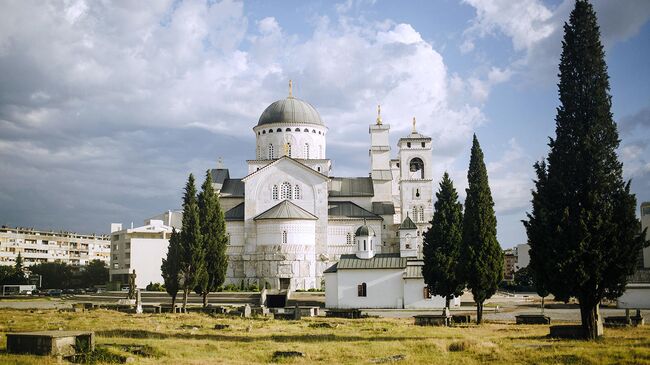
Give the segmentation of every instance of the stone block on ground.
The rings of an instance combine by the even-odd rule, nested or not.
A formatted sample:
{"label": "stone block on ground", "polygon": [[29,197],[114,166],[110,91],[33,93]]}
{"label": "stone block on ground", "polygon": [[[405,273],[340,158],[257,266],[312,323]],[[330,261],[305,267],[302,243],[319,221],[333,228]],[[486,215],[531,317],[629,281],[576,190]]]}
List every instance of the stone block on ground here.
{"label": "stone block on ground", "polygon": [[471,315],[467,314],[458,314],[456,315],[452,315],[451,318],[451,322],[454,323],[458,324],[463,323],[470,323],[471,321]]}
{"label": "stone block on ground", "polygon": [[415,325],[424,326],[449,326],[451,321],[452,316],[440,315],[416,315],[414,317],[415,321]]}
{"label": "stone block on ground", "polygon": [[67,357],[83,352],[89,352],[95,350],[95,343],[94,332],[88,331],[39,331],[35,332],[7,333],[7,353],[24,354],[47,355]]}
{"label": "stone block on ground", "polygon": [[550,324],[551,322],[551,318],[545,315],[539,314],[523,314],[515,316],[516,322],[516,324]]}

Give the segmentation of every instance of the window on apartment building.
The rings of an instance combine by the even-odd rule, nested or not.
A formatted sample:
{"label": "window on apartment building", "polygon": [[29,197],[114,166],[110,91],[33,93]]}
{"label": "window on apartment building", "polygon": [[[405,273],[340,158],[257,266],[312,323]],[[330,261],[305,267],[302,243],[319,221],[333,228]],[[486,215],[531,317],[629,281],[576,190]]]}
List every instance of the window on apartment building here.
{"label": "window on apartment building", "polygon": [[357,286],[358,292],[358,296],[361,297],[366,297],[367,295],[367,286],[365,282]]}

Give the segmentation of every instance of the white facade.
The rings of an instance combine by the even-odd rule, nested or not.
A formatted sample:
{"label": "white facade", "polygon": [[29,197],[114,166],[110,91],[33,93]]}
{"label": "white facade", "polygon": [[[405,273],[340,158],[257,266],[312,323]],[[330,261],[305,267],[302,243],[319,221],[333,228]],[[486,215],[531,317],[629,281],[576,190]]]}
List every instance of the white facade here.
{"label": "white facade", "polygon": [[[232,178],[228,169],[219,166],[211,171],[214,187],[219,194],[222,208],[225,212],[229,262],[225,284],[254,283],[280,289],[301,289],[320,288],[323,282],[323,271],[345,254],[353,254],[356,250],[354,232],[364,221],[377,232],[372,245],[375,253],[396,253],[400,251],[398,229],[403,218],[400,212],[414,211],[419,219],[414,235],[420,236],[427,227],[432,212],[431,138],[420,135],[415,131],[400,140],[397,153],[399,161],[393,165],[389,143],[389,125],[382,123],[380,116],[370,126],[369,171],[361,171],[358,177],[331,177],[330,172],[332,163],[327,157],[327,141],[328,129],[313,106],[290,95],[285,99],[277,100],[265,109],[253,129],[257,141],[248,161],[248,175],[242,178]],[[174,227],[180,220],[174,221],[174,214],[153,217]]]}
{"label": "white facade", "polygon": [[517,262],[515,267],[515,271],[527,267],[530,263],[530,256],[529,252],[531,247],[527,244],[518,244],[515,248],[516,252]]}
{"label": "white facade", "polygon": [[124,284],[128,284],[128,275],[136,269],[136,286],[143,289],[150,283],[164,283],[161,272],[162,259],[166,257],[172,227],[163,224],[161,220],[150,219],[146,225],[129,229],[122,229],[122,224],[111,224],[111,258],[109,272],[111,281],[118,281]]}
{"label": "white facade", "polygon": [[71,232],[60,232],[37,230],[29,228],[23,228],[1,227],[0,232],[0,265],[15,265],[16,258],[20,253],[25,267],[46,262],[59,262],[75,266],[85,266],[91,261],[97,259],[108,263],[110,250],[109,235],[88,235]]}

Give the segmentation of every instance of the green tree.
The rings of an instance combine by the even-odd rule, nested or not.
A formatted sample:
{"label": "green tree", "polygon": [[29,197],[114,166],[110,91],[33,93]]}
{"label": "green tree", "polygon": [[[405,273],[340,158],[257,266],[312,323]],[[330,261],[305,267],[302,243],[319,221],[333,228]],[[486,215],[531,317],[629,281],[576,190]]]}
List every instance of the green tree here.
{"label": "green tree", "polygon": [[15,270],[18,272],[24,272],[23,261],[21,253],[18,253],[18,254],[15,261]]}
{"label": "green tree", "polygon": [[209,169],[206,173],[206,177],[202,186],[202,190],[198,197],[198,202],[205,261],[205,271],[201,275],[197,289],[197,293],[202,295],[204,308],[208,304],[207,297],[209,292],[217,290],[224,283],[227,266],[227,259],[226,250],[227,240],[224,214],[220,206],[219,198],[212,185],[212,179]]}
{"label": "green tree", "polygon": [[42,279],[42,288],[53,289],[65,289],[70,287],[73,275],[72,268],[67,264],[59,262],[45,262],[30,267],[30,271],[34,274],[41,275]]}
{"label": "green tree", "polygon": [[103,285],[109,281],[109,270],[105,262],[98,259],[94,259],[87,264],[83,269],[81,273],[81,282],[82,286],[87,287],[92,287],[96,285]]}
{"label": "green tree", "polygon": [[504,262],[503,253],[496,236],[497,232],[496,227],[497,223],[494,211],[494,206],[483,156],[478,140],[474,134],[468,173],[468,187],[466,191],[465,210],[463,219],[461,253],[461,271],[467,286],[472,292],[474,301],[477,305],[477,324],[482,322],[483,303],[495,293],[503,276],[503,266]]}
{"label": "green tree", "polygon": [[436,194],[437,201],[434,205],[434,212],[431,222],[431,226],[424,235],[423,250],[424,265],[422,269],[423,276],[431,294],[439,295],[445,298],[445,304],[448,309],[451,298],[461,295],[465,285],[464,281],[460,278],[459,263],[460,249],[462,237],[462,222],[463,218],[462,205],[458,201],[458,195],[447,172],[445,172],[441,181],[439,190]]}
{"label": "green tree", "polygon": [[161,268],[162,276],[164,280],[164,285],[165,291],[172,297],[172,308],[175,308],[177,295],[181,285],[181,261],[182,251],[180,234],[173,228],[169,241],[166,259],[163,257]]}
{"label": "green tree", "polygon": [[609,93],[609,79],[595,13],[588,1],[578,0],[564,29],[558,88],[560,101],[556,117],[556,137],[549,142],[550,151],[547,159],[535,164],[537,176],[533,193],[532,210],[525,224],[530,246],[531,268],[547,290],[560,300],[576,297],[579,301],[584,338],[591,339],[598,337],[599,302],[604,298],[615,299],[624,291],[628,275],[632,274],[640,249],[648,244],[640,233],[640,224],[635,215],[636,199],[622,177],[622,166],[616,153],[620,141],[611,110],[611,97]]}
{"label": "green tree", "polygon": [[181,286],[183,290],[183,308],[185,309],[187,305],[187,299],[190,291],[195,288],[205,272],[204,266],[205,260],[200,227],[199,211],[194,176],[190,174],[185,188],[185,192],[183,200],[183,208],[182,229],[180,233],[182,250],[181,259]]}

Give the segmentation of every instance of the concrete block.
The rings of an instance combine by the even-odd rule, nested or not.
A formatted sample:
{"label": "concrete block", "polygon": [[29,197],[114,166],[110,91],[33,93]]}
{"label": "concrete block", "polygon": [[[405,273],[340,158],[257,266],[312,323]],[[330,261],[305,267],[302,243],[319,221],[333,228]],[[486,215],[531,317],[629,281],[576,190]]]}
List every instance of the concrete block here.
{"label": "concrete block", "polygon": [[7,352],[17,354],[25,354],[46,355],[68,357],[81,352],[92,352],[95,348],[95,343],[94,332],[88,331],[39,331],[35,332],[7,333]]}

